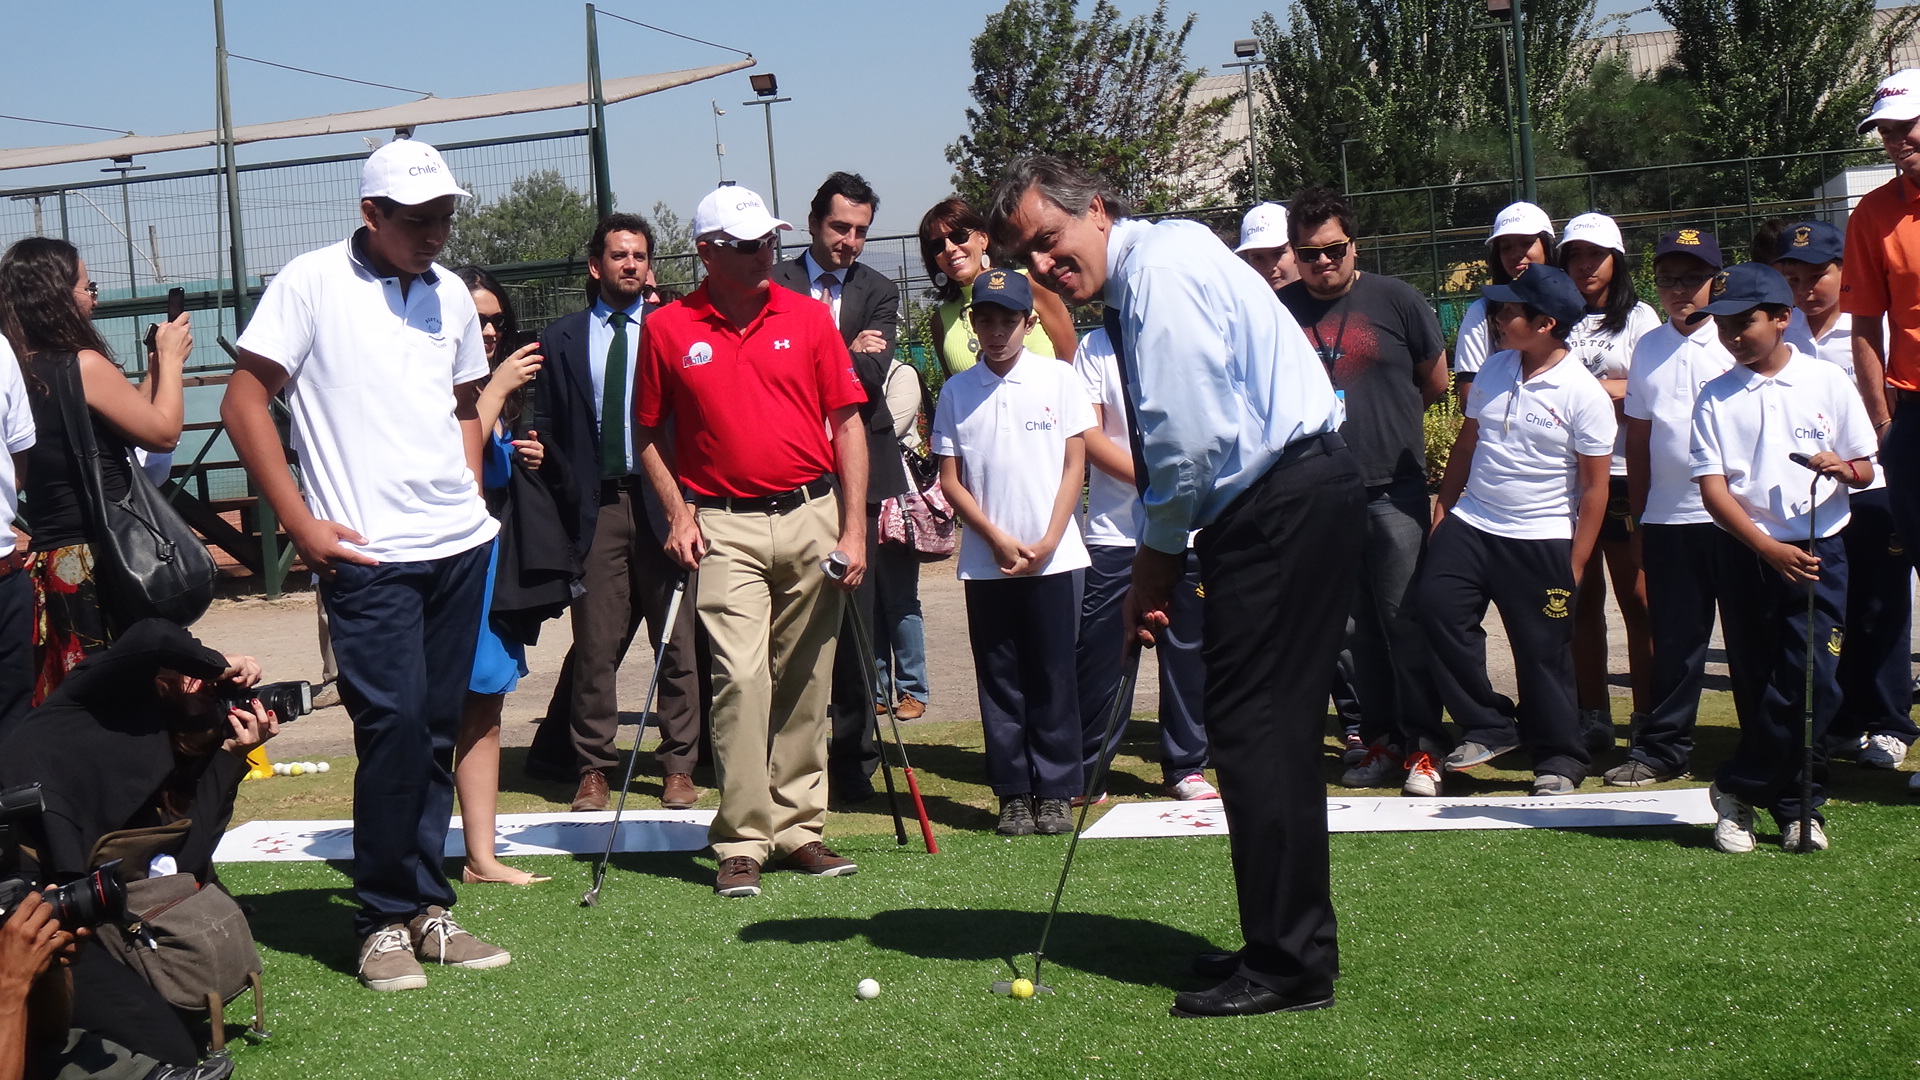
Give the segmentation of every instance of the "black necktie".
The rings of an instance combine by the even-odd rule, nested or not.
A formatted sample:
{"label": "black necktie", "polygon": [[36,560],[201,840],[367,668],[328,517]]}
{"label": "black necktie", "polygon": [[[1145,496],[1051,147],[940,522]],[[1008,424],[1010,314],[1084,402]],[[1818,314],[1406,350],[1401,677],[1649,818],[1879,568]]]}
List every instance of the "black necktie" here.
{"label": "black necktie", "polygon": [[603,478],[611,479],[623,476],[627,471],[627,429],[626,418],[627,339],[626,326],[629,318],[624,311],[614,311],[608,316],[613,332],[603,374],[603,395],[601,415],[601,470]]}
{"label": "black necktie", "polygon": [[1133,460],[1136,488],[1144,499],[1147,490],[1148,480],[1143,442],[1133,399],[1131,366],[1124,346],[1118,309],[1108,305],[1104,310],[1103,321],[1118,363],[1122,380],[1122,393],[1126,416],[1131,454]]}

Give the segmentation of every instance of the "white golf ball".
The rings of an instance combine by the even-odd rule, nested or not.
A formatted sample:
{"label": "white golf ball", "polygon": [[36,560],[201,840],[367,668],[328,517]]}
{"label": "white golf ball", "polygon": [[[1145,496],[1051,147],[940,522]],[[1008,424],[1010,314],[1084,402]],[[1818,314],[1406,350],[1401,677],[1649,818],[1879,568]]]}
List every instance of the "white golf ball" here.
{"label": "white golf ball", "polygon": [[289,766],[287,762],[273,763],[272,769],[275,775],[287,775],[289,771]]}
{"label": "white golf ball", "polygon": [[857,996],[861,999],[866,1000],[876,999],[880,992],[880,987],[877,981],[871,978],[865,978],[858,983],[856,989]]}
{"label": "white golf ball", "polygon": [[306,772],[315,773],[319,772],[317,763],[310,761],[301,762]]}
{"label": "white golf ball", "polygon": [[330,771],[330,763],[323,761],[317,763],[314,770],[323,774]]}

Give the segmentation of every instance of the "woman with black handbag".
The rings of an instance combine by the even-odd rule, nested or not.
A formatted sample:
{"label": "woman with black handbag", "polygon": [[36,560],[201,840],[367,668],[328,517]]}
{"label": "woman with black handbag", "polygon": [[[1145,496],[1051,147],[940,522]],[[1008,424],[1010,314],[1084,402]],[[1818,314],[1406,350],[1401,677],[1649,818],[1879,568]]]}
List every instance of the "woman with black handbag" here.
{"label": "woman with black handbag", "polygon": [[[85,447],[98,447],[99,495],[110,502],[126,499],[134,480],[128,447],[169,453],[178,445],[184,418],[182,373],[193,342],[188,314],[158,325],[148,378],[136,387],[113,361],[109,347],[90,321],[98,291],[75,247],[62,239],[34,237],[17,242],[0,257],[0,315],[27,384],[38,438],[30,453],[22,495],[31,534],[29,572],[35,595],[35,704],[45,699],[77,662],[110,643],[115,629],[96,575]],[[87,406],[91,432],[70,432],[62,407]],[[77,384],[82,401],[69,401]]]}

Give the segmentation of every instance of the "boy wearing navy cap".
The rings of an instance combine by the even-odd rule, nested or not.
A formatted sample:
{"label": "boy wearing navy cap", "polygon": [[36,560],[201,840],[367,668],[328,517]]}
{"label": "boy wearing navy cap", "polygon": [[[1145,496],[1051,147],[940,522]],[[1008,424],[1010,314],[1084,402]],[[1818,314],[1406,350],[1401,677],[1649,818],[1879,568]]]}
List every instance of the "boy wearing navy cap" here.
{"label": "boy wearing navy cap", "polygon": [[[1889,497],[1876,455],[1873,482],[1849,495],[1851,518],[1842,536],[1847,556],[1846,646],[1837,669],[1842,700],[1830,728],[1830,746],[1856,754],[1862,767],[1897,769],[1920,731],[1910,718],[1911,558],[1895,531]],[[1774,267],[1786,278],[1797,308],[1788,337],[1798,349],[1836,365],[1851,380],[1855,380],[1851,316],[1840,309],[1845,240],[1841,230],[1827,221],[1811,220],[1790,224],[1781,233]]]}
{"label": "boy wearing navy cap", "polygon": [[[1507,284],[1486,287],[1490,323],[1503,350],[1490,356],[1468,390],[1465,421],[1447,463],[1417,603],[1436,662],[1436,679],[1447,710],[1463,728],[1462,741],[1447,758],[1448,770],[1463,771],[1526,743],[1534,761],[1534,795],[1571,794],[1589,771],[1590,759],[1578,729],[1572,660],[1572,601],[1580,569],[1588,564],[1605,513],[1610,465],[1617,426],[1610,397],[1579,361],[1569,361],[1568,337],[1587,312],[1584,299],[1564,270],[1533,264]],[[1489,601],[1498,607],[1513,649],[1520,696],[1519,705],[1494,690],[1487,676],[1483,619]]]}
{"label": "boy wearing navy cap", "polygon": [[1001,802],[998,831],[1006,836],[1070,832],[1069,801],[1082,793],[1082,739],[1077,696],[1075,654],[1079,608],[1079,576],[1090,560],[1074,516],[1083,483],[1085,433],[1097,427],[1083,383],[1071,366],[1027,352],[1022,341],[1035,324],[1029,280],[1020,273],[994,268],[975,281],[968,315],[981,346],[980,363],[949,378],[942,390],[931,431],[931,449],[939,459],[942,488],[966,527],[956,570],[964,585],[990,783]]}
{"label": "boy wearing navy cap", "polygon": [[1662,234],[1655,245],[1654,282],[1668,322],[1643,336],[1635,347],[1624,400],[1630,512],[1641,544],[1652,652],[1652,710],[1632,734],[1627,761],[1604,774],[1608,786],[1639,787],[1670,780],[1688,771],[1706,660],[1715,618],[1720,536],[1691,476],[1689,456],[1693,413],[1700,388],[1735,365],[1710,322],[1688,323],[1688,316],[1711,301],[1712,280],[1722,267],[1720,248],[1712,234],[1696,228]]}
{"label": "boy wearing navy cap", "polygon": [[[1836,669],[1841,650],[1847,567],[1841,533],[1849,518],[1848,490],[1871,482],[1876,441],[1858,391],[1837,367],[1804,354],[1786,339],[1794,299],[1785,279],[1770,266],[1746,262],[1721,273],[1712,283],[1713,301],[1689,317],[1695,324],[1712,315],[1721,340],[1740,366],[1706,384],[1696,405],[1689,459],[1704,505],[1725,534],[1720,569],[1724,633],[1741,734],[1733,756],[1722,764],[1710,793],[1716,810],[1715,847],[1738,854],[1755,848],[1754,808],[1768,808],[1782,829],[1785,850],[1799,850],[1802,806],[1796,745],[1800,740],[1809,650],[1815,667],[1812,741],[1817,749],[1838,701]],[[1812,807],[1824,803],[1822,759],[1803,764],[1813,770]],[[1808,847],[1824,850],[1829,844],[1817,811],[1812,814]],[[1808,603],[1814,608],[1810,641]]]}

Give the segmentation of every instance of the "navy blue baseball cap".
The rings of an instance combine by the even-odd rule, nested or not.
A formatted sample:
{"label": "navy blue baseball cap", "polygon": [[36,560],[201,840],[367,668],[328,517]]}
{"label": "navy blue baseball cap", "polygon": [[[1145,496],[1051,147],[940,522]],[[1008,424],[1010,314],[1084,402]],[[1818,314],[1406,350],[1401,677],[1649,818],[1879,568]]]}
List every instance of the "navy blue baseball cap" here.
{"label": "navy blue baseball cap", "polygon": [[1780,237],[1777,261],[1792,260],[1818,265],[1842,260],[1844,255],[1844,235],[1838,227],[1826,221],[1810,220],[1795,223],[1783,231]]}
{"label": "navy blue baseball cap", "polygon": [[1490,302],[1517,303],[1526,304],[1554,319],[1560,327],[1571,328],[1586,316],[1586,303],[1578,288],[1564,271],[1546,264],[1534,264],[1526,267],[1510,283],[1489,285],[1483,289],[1483,296]]}
{"label": "navy blue baseball cap", "polygon": [[1033,307],[1032,291],[1027,277],[1017,271],[996,268],[983,273],[972,284],[971,305],[992,304],[1020,312],[1030,312]]}
{"label": "navy blue baseball cap", "polygon": [[1742,314],[1762,305],[1793,306],[1793,294],[1785,278],[1771,266],[1762,263],[1746,262],[1730,267],[1717,274],[1711,285],[1711,302],[1690,314],[1685,321],[1692,325],[1709,316]]}
{"label": "navy blue baseball cap", "polygon": [[1662,256],[1675,253],[1690,255],[1700,259],[1718,271],[1724,264],[1720,248],[1715,237],[1710,233],[1697,229],[1682,229],[1660,235],[1655,245],[1654,256],[1656,261]]}

